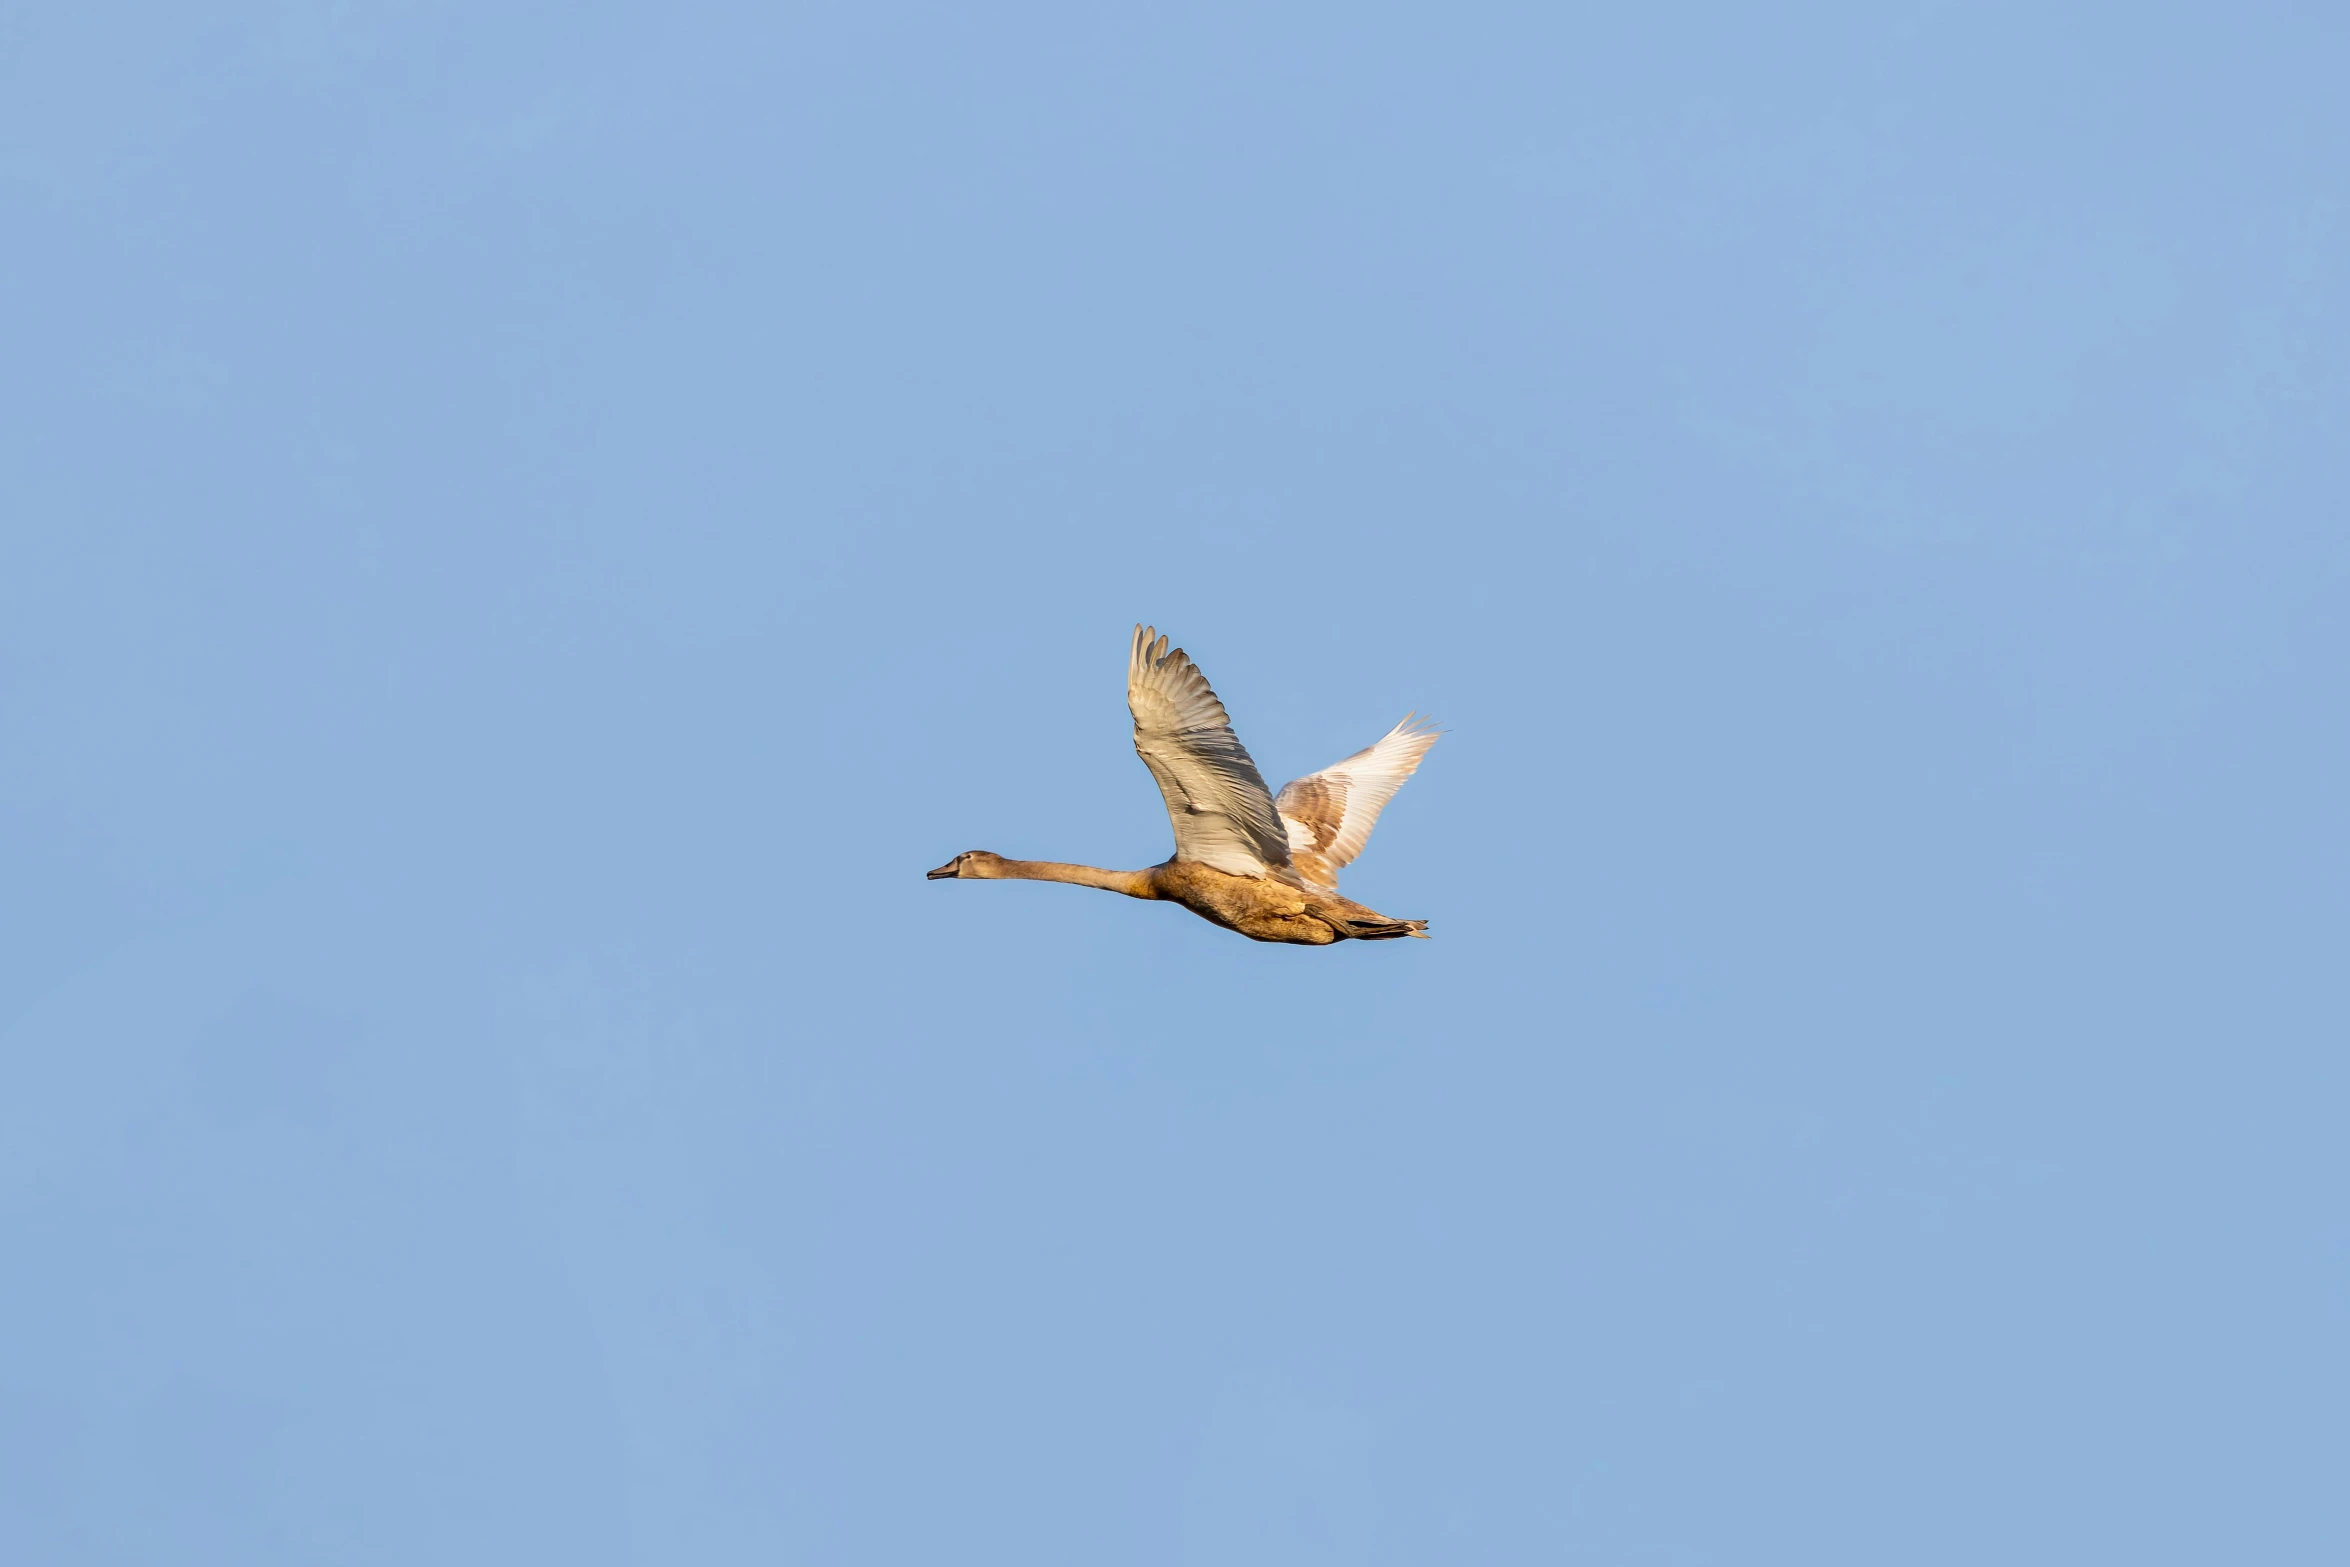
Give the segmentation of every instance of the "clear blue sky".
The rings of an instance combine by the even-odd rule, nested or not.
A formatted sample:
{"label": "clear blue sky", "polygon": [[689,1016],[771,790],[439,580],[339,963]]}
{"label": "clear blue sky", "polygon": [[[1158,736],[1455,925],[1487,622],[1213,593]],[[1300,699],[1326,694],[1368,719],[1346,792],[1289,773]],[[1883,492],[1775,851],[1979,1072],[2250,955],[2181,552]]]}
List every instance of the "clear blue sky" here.
{"label": "clear blue sky", "polygon": [[[294,3],[14,6],[0,22],[0,1553],[10,1563],[1934,1564],[2350,1561],[2349,963],[2350,13],[2339,6],[482,6]],[[1128,630],[1150,619],[1198,656],[1274,780],[1337,760],[1417,706],[1450,726],[1347,884],[1436,939],[1315,951],[1251,945],[1177,911],[1062,887],[925,883],[959,849],[1140,866],[1170,843],[1122,705]]]}

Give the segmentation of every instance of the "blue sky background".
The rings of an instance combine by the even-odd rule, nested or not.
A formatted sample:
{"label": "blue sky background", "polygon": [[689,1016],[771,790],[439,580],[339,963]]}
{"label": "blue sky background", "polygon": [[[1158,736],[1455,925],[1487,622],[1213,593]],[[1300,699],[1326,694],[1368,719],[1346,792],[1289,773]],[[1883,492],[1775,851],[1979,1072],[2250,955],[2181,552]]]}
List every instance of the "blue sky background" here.
{"label": "blue sky background", "polygon": [[[2350,1550],[2350,1148],[2344,1139],[2350,539],[2350,13],[2337,6],[479,6],[15,6],[0,21],[0,1511],[0,1559],[29,1563],[2336,1563]],[[1138,866],[1169,844],[1122,707],[1126,635],[1148,618],[1198,656],[1274,780],[1335,761],[1417,706],[1451,727],[1347,883],[1435,940],[1309,951],[1251,945],[1176,911],[1059,887],[925,884],[961,848]]]}

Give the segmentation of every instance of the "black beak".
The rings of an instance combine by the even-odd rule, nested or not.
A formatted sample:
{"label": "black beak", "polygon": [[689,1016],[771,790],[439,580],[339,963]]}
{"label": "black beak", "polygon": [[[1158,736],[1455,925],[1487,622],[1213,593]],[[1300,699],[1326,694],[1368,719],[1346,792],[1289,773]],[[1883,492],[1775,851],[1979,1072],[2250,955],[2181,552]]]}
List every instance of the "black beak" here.
{"label": "black beak", "polygon": [[960,855],[957,858],[938,868],[926,872],[926,879],[951,879],[956,878]]}

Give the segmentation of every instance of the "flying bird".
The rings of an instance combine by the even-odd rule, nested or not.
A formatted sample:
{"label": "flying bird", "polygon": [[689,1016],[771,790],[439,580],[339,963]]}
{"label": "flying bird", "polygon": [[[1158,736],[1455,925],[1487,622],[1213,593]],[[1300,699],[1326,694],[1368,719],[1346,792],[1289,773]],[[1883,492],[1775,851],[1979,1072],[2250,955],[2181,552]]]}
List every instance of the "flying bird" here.
{"label": "flying bird", "polygon": [[1142,870],[1122,871],[1055,862],[1012,860],[987,851],[968,851],[927,874],[929,879],[1019,879],[1061,882],[1180,904],[1206,920],[1256,940],[1320,946],[1341,941],[1426,937],[1425,920],[1394,920],[1337,894],[1337,872],[1360,854],[1383,807],[1415,770],[1439,733],[1410,715],[1373,745],[1272,794],[1233,729],[1226,711],[1195,663],[1150,626],[1135,630],[1130,652],[1128,694],[1136,750],[1160,787],[1174,829],[1175,853],[1169,860]]}

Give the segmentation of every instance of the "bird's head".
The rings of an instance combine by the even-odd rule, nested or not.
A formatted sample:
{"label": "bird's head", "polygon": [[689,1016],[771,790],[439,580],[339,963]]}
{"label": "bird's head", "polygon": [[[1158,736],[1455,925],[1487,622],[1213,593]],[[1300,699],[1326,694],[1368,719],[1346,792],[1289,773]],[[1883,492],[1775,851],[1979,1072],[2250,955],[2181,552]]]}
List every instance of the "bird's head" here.
{"label": "bird's head", "polygon": [[1003,858],[991,852],[974,850],[959,854],[946,864],[926,873],[928,879],[1002,879]]}

